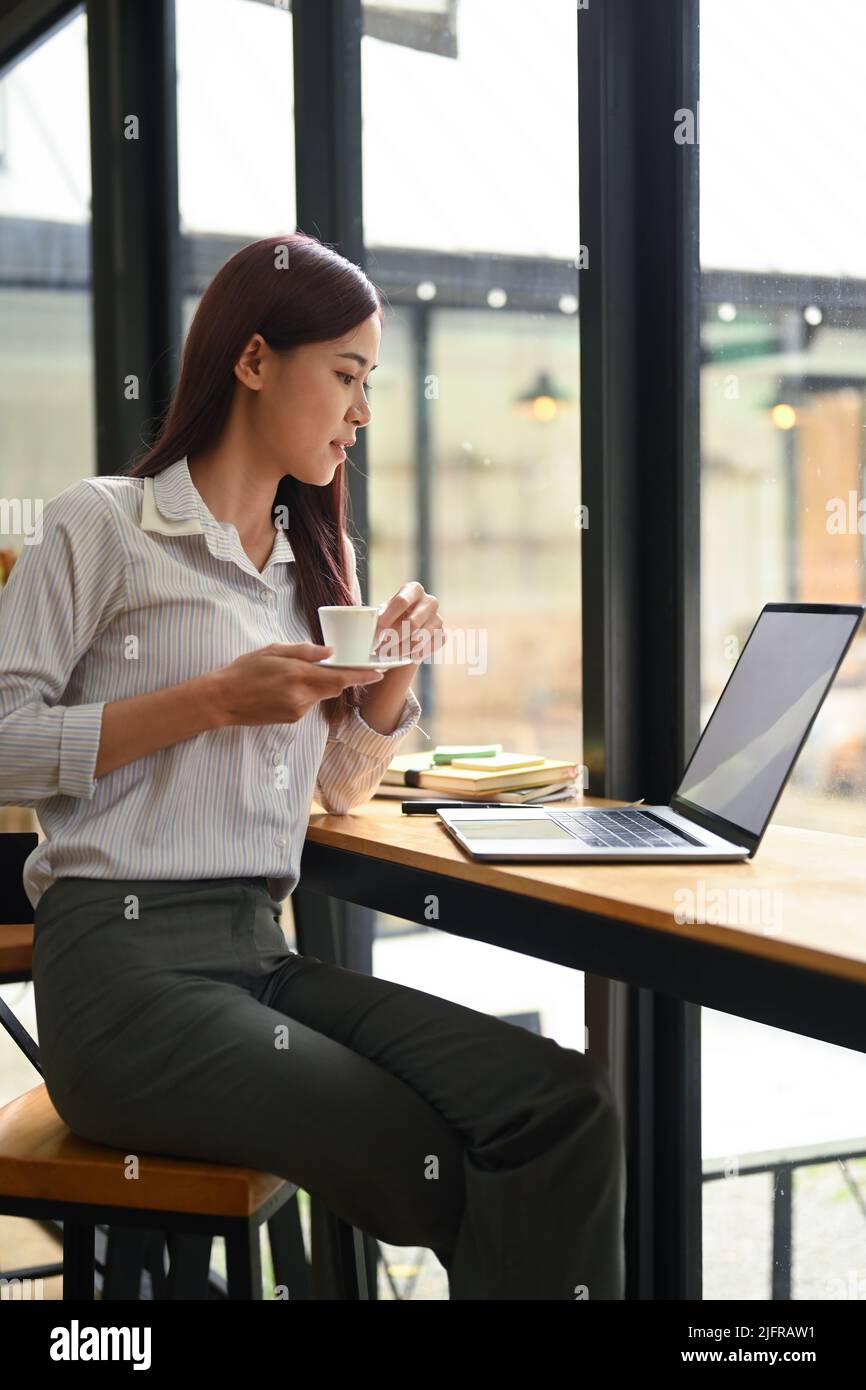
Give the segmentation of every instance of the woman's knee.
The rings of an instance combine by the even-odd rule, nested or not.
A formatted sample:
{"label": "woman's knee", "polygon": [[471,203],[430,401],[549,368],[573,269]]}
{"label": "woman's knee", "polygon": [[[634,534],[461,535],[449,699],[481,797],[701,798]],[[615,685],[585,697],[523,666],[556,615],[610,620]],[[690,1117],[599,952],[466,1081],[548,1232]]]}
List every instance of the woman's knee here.
{"label": "woman's knee", "polygon": [[582,1136],[592,1134],[593,1145],[603,1147],[614,1157],[622,1151],[622,1120],[607,1068],[584,1053],[557,1045],[556,1064],[549,1069],[544,1104],[560,1126],[568,1125]]}
{"label": "woman's knee", "polygon": [[551,1097],[565,1101],[583,1098],[604,1108],[616,1105],[608,1069],[586,1053],[560,1045],[551,1039],[552,1045],[548,1057],[547,1075]]}

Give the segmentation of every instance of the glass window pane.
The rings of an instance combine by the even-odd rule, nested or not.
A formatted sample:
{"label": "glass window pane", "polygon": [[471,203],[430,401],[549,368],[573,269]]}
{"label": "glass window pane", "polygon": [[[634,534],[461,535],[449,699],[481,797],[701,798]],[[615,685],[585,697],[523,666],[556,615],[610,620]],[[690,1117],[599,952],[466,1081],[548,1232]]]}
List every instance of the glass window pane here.
{"label": "glass window pane", "polygon": [[449,625],[466,634],[467,665],[443,664],[436,672],[435,707],[426,728],[436,740],[464,742],[494,738],[506,747],[581,762],[580,659],[579,432],[578,411],[564,404],[551,421],[540,421],[522,399],[542,364],[555,381],[573,386],[579,379],[577,324],[562,314],[443,310],[434,319],[431,357],[442,395],[431,415],[433,466],[433,551],[438,596]]}
{"label": "glass window pane", "polygon": [[577,6],[569,0],[545,0],[543,14],[523,0],[461,0],[455,7],[454,56],[442,55],[428,29],[429,47],[408,46],[406,28],[392,27],[393,41],[385,41],[370,34],[370,12],[405,9],[404,5],[364,3],[367,29],[363,41],[364,226],[366,243],[453,253],[493,252],[531,257],[572,258],[578,251],[577,50]]}
{"label": "glass window pane", "polygon": [[179,207],[181,230],[244,234],[252,238],[295,230],[295,194],[292,32],[292,11],[280,4],[269,5],[250,0],[176,0]]}
{"label": "glass window pane", "polygon": [[[804,0],[703,0],[700,12],[701,109],[700,118],[702,301],[702,536],[701,609],[702,723],[709,716],[759,610],[768,601],[861,602],[866,592],[864,445],[866,390],[866,245],[862,196],[865,155],[861,135],[866,103],[859,71],[866,12],[841,0],[828,0],[818,11]],[[790,1282],[792,1298],[866,1297],[866,1277],[857,1230],[862,1219],[851,1185],[864,1173],[864,1160],[833,1157],[866,1144],[866,1057],[855,1052],[703,1009],[704,1298],[773,1298]],[[825,703],[774,816],[776,823],[862,836],[866,830],[866,635],[861,630]],[[773,1257],[773,1219],[784,1220],[785,1193],[793,1191],[793,1235]],[[780,1159],[783,1153],[796,1164],[790,1175]]]}
{"label": "glass window pane", "polygon": [[0,494],[11,503],[6,519],[13,529],[0,535],[0,584],[13,566],[27,533],[33,531],[39,507],[79,478],[95,472],[90,256],[90,158],[86,15],[80,6],[63,27],[0,73],[0,103],[4,113],[0,195],[0,417],[3,421],[3,448],[0,466]]}
{"label": "glass window pane", "polygon": [[[425,586],[439,597],[443,620],[456,639],[422,673],[425,730],[431,742],[497,741],[507,748],[580,760],[580,467],[578,286],[577,11],[571,0],[554,0],[537,24],[518,0],[468,0],[457,7],[429,7],[455,19],[450,50],[436,22],[419,23],[416,5],[365,5],[367,30],[362,42],[364,225],[370,272],[391,301],[371,402],[374,415],[369,431],[370,597],[379,603],[429,559]],[[382,11],[392,12],[388,29],[372,25]],[[392,112],[402,92],[401,121]]]}

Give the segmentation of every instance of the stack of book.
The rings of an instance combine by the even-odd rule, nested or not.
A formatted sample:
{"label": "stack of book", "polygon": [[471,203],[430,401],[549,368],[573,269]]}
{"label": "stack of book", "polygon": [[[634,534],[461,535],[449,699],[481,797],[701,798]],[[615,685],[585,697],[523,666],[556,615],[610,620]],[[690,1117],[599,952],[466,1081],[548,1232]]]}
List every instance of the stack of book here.
{"label": "stack of book", "polygon": [[431,751],[396,755],[386,771],[375,795],[405,799],[428,798],[433,794],[461,800],[519,804],[526,801],[548,801],[569,798],[579,793],[580,766],[574,763],[533,754],[504,752],[501,744],[483,745],[439,745]]}

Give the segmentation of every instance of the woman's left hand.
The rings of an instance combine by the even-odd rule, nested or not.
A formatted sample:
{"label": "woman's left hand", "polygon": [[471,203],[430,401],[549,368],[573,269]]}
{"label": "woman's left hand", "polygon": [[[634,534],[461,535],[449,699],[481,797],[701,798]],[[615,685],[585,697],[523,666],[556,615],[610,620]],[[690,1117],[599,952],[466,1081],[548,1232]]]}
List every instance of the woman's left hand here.
{"label": "woman's left hand", "polygon": [[443,646],[446,636],[436,597],[427,593],[419,581],[407,581],[380,610],[373,645],[374,655],[387,659],[409,659],[418,664]]}

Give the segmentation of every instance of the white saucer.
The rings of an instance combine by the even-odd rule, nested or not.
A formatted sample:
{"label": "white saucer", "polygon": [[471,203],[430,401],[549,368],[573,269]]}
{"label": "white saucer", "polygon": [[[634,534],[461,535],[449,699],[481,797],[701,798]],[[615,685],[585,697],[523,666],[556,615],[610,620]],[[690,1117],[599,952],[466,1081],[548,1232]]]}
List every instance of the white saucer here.
{"label": "white saucer", "polygon": [[339,669],[349,669],[385,672],[412,664],[412,658],[396,659],[385,659],[377,661],[355,662],[338,662],[331,657],[318,661],[316,664],[326,667],[335,667]]}

